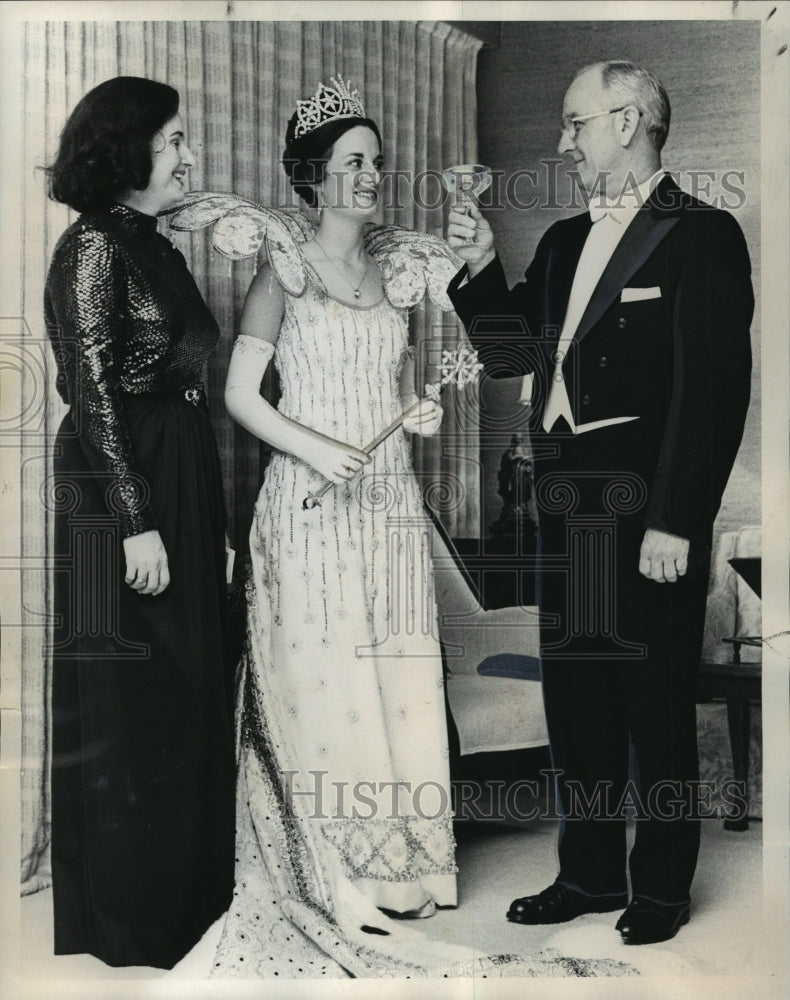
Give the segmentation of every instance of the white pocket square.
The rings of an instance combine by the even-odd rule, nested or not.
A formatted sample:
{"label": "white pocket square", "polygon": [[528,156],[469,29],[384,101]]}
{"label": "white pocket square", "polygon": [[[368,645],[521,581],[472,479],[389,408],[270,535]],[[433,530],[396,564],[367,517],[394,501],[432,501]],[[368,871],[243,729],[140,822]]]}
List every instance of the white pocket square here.
{"label": "white pocket square", "polygon": [[622,289],[620,299],[621,302],[631,302],[642,301],[661,297],[661,290],[659,286],[655,286],[645,288],[631,287]]}

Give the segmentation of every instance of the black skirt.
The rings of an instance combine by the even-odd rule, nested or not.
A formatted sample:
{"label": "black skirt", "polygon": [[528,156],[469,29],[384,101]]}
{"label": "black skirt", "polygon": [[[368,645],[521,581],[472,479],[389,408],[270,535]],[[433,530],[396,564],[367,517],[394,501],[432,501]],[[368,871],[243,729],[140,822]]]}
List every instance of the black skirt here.
{"label": "black skirt", "polygon": [[102,477],[89,470],[68,414],[57,434],[55,456],[55,634],[52,706],[52,859],[56,954],[90,953],[112,966],[141,965],[171,969],[229,906],[233,888],[234,815],[233,667],[228,658],[224,540],[225,518],[219,458],[206,407],[176,394],[134,397],[125,406],[125,419],[138,465],[151,490],[150,501],[168,557],[171,583],[159,597],[140,595],[124,583],[125,565],[122,541]]}

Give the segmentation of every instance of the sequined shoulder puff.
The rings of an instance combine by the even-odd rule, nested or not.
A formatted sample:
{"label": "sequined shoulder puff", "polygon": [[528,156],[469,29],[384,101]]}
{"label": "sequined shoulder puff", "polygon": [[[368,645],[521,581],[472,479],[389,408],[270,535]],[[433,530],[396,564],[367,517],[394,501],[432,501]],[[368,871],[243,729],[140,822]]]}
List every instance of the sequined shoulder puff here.
{"label": "sequined shoulder puff", "polygon": [[[255,258],[269,261],[282,287],[291,295],[301,296],[309,283],[323,294],[327,293],[319,279],[304,257],[301,246],[314,236],[316,225],[301,212],[268,208],[232,194],[195,192],[188,204],[175,211],[170,218],[171,228],[178,231],[196,231],[212,227],[212,245],[217,252],[232,260]],[[419,305],[426,296],[443,311],[452,311],[452,305],[446,293],[447,286],[463,263],[439,237],[392,225],[370,225],[365,232],[365,247],[382,272],[386,297],[395,308],[406,309]]]}

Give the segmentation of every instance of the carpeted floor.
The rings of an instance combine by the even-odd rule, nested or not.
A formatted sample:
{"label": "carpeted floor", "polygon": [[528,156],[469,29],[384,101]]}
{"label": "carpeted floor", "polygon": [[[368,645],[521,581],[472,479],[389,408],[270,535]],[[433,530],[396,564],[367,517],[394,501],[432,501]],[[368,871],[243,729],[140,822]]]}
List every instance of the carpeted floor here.
{"label": "carpeted floor", "polygon": [[[438,912],[434,918],[420,923],[420,929],[438,939],[471,944],[481,953],[518,953],[551,950],[559,955],[590,959],[608,958],[627,962],[644,975],[736,975],[752,968],[759,945],[762,901],[762,824],[753,822],[747,832],[727,832],[717,820],[703,823],[702,851],[693,893],[691,922],[672,941],[658,945],[626,948],[614,928],[618,913],[584,916],[566,924],[549,927],[524,927],[508,923],[503,916],[512,897],[540,890],[555,877],[555,823],[545,821],[519,827],[480,822],[458,824],[459,908]],[[89,956],[52,956],[51,893],[50,889],[22,899],[21,966],[35,970],[43,980],[161,978],[202,979],[207,975],[221,930],[220,920],[173,972],[167,974],[148,969],[112,969]]]}

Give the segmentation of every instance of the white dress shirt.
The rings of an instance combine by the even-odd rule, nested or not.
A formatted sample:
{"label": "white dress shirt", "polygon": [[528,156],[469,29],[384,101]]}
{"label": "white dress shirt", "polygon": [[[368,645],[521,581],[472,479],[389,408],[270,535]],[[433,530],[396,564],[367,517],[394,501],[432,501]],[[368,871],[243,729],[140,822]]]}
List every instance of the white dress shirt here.
{"label": "white dress shirt", "polygon": [[[562,329],[554,358],[555,365],[543,422],[544,431],[549,431],[560,417],[564,417],[574,435],[601,427],[639,419],[631,415],[575,425],[563,372],[563,365],[580,321],[595,289],[615,250],[628,227],[665,172],[661,169],[643,183],[623,194],[613,203],[601,197],[590,203],[589,209],[593,225],[584,244],[576,269]],[[525,383],[522,392],[522,400],[528,387]]]}

